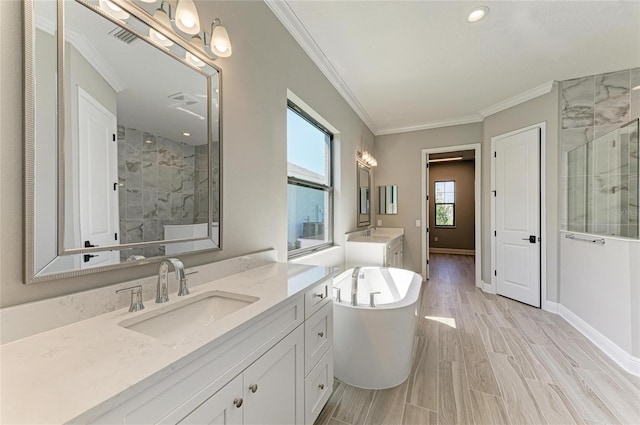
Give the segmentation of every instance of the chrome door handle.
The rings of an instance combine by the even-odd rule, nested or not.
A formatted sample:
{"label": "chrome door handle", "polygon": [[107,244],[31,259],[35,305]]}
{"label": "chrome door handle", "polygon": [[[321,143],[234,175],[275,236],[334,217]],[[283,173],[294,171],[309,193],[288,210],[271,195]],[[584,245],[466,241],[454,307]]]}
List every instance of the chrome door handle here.
{"label": "chrome door handle", "polygon": [[321,338],[325,337],[324,336],[324,332],[320,331],[319,333],[318,331],[318,336]]}
{"label": "chrome door handle", "polygon": [[527,238],[522,238],[523,241],[529,241],[531,243],[535,244],[536,242],[536,237],[535,235],[531,235]]}

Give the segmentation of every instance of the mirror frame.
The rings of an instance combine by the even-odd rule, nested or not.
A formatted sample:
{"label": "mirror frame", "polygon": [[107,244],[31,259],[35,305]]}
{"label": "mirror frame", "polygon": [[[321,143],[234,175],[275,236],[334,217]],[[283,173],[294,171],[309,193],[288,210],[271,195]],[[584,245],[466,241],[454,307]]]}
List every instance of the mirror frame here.
{"label": "mirror frame", "polygon": [[[358,160],[356,162],[356,177],[357,182],[356,195],[357,199],[356,206],[357,228],[369,226],[371,225],[371,205],[372,195],[371,184],[372,182],[371,169],[368,165]],[[361,170],[365,170],[368,176],[369,198],[369,206],[367,214],[361,214],[361,196],[360,192],[361,184],[360,174]],[[367,216],[366,220],[360,218],[363,216]]]}
{"label": "mirror frame", "polygon": [[[209,74],[192,65],[169,50],[162,50],[168,55],[200,73],[206,78],[208,97],[207,107],[208,185],[209,197],[208,220],[209,224],[208,236],[202,237],[129,243],[115,246],[64,249],[64,233],[65,210],[64,196],[65,188],[64,163],[65,159],[64,144],[65,131],[64,64],[65,50],[64,5],[65,1],[74,1],[88,8],[101,17],[117,25],[122,26],[120,21],[103,12],[95,5],[85,0],[50,0],[55,3],[56,21],[57,73],[56,118],[57,129],[56,133],[57,167],[58,183],[56,220],[57,254],[51,261],[67,255],[82,255],[95,252],[147,247],[191,241],[212,240],[212,227],[214,199],[211,195],[213,187],[213,172],[212,161],[213,157],[212,108],[212,78],[217,78],[218,88],[218,190],[218,245],[213,247],[189,252],[180,255],[222,250],[223,234],[222,230],[223,214],[223,166],[222,71],[205,52],[195,48],[184,38],[174,30],[156,22],[144,9],[133,3],[122,0],[111,0],[116,5],[172,41],[181,48],[195,56],[217,71],[217,75]],[[171,256],[168,255],[152,257],[109,265],[86,268],[78,268],[67,271],[38,274],[34,269],[35,249],[35,91],[35,48],[33,35],[35,25],[34,0],[23,0],[23,31],[24,109],[23,113],[24,123],[23,133],[24,137],[24,275],[23,283],[27,284],[79,276],[159,262]],[[140,37],[143,41],[148,42],[148,37],[141,34],[133,28],[126,26],[127,30]],[[153,43],[149,41],[150,46],[156,48]]]}

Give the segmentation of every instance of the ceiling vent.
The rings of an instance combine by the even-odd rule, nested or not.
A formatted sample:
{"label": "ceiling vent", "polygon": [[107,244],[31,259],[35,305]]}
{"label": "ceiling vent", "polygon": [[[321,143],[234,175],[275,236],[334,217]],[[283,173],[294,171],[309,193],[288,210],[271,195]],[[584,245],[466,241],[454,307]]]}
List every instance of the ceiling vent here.
{"label": "ceiling vent", "polygon": [[195,97],[191,95],[187,94],[183,92],[177,92],[179,93],[175,93],[168,96],[169,98],[178,102],[182,105],[185,106],[190,106],[201,102]]}
{"label": "ceiling vent", "polygon": [[139,38],[136,35],[129,31],[123,28],[119,27],[115,27],[114,29],[109,32],[109,35],[112,35],[117,39],[125,43],[126,44],[130,44]]}

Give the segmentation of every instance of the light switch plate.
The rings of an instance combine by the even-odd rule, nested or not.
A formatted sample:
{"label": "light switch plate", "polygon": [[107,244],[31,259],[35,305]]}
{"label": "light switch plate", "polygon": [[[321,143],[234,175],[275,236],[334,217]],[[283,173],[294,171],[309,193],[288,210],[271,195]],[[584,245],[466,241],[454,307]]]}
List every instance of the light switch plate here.
{"label": "light switch plate", "polygon": [[377,222],[377,226],[382,226],[382,220],[378,219]]}
{"label": "light switch plate", "polygon": [[416,220],[415,223],[416,227],[421,227],[421,220]]}

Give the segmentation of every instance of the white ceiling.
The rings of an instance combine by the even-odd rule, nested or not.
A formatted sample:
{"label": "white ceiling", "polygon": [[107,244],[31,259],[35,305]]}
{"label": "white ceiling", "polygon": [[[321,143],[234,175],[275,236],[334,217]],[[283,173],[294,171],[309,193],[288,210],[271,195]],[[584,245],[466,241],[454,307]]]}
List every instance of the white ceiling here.
{"label": "white ceiling", "polygon": [[[492,113],[549,91],[551,82],[640,66],[640,2],[636,1],[477,1],[372,1],[264,0],[374,133],[382,134],[477,121]],[[490,12],[485,19],[475,24],[465,21],[469,11],[479,5],[489,6]]]}

